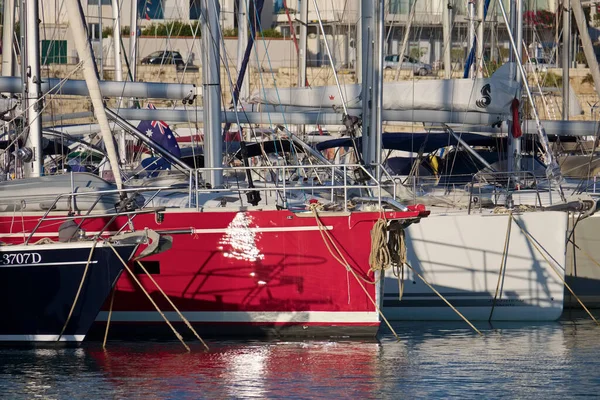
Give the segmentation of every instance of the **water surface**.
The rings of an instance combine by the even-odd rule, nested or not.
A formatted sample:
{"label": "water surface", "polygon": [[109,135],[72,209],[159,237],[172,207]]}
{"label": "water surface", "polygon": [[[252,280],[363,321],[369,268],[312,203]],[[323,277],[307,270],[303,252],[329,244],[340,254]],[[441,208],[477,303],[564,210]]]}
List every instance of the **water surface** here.
{"label": "water surface", "polygon": [[0,396],[13,399],[28,398],[164,398],[180,399],[261,398],[347,398],[352,399],[441,397],[484,398],[571,398],[577,396],[598,396],[600,381],[600,327],[583,318],[543,324],[478,325],[485,336],[480,337],[462,323],[397,323],[393,326],[400,337],[399,343],[390,332],[383,332],[378,341],[207,341],[211,350],[205,353],[199,343],[190,343],[193,351],[187,354],[179,342],[109,342],[105,351],[99,343],[87,343],[79,348],[0,348]]}

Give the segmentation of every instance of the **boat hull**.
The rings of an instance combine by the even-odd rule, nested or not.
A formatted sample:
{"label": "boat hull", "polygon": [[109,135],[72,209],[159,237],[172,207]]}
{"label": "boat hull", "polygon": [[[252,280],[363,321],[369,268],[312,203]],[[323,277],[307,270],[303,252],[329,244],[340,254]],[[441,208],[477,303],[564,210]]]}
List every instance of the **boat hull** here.
{"label": "boat hull", "polygon": [[[378,294],[369,271],[370,231],[381,214],[376,212],[320,213],[320,219],[324,228],[320,228],[312,212],[294,213],[287,210],[221,211],[199,212],[195,210],[168,209],[160,214],[139,214],[132,220],[136,229],[149,228],[159,232],[173,234],[173,243],[171,251],[145,258],[143,265],[166,294],[193,325],[206,334],[214,333],[221,336],[254,334],[261,335],[318,337],[323,336],[375,336],[379,326],[379,316],[375,306]],[[125,273],[117,283],[110,325],[111,334],[123,333],[127,336],[157,336],[168,331],[161,317],[131,277]],[[140,266],[136,264],[133,270],[147,292],[172,321],[181,322],[172,308]],[[82,226],[89,234],[99,231],[110,218],[87,219]],[[41,224],[35,238],[56,234],[56,221]],[[417,211],[387,213],[387,219],[415,218],[421,214]],[[20,222],[16,232],[0,234],[0,240],[22,240]],[[127,223],[127,217],[119,217],[107,227],[109,231],[117,231]],[[39,215],[30,215],[23,218],[26,231],[30,231],[39,219]],[[98,317],[97,331],[101,331],[108,318],[108,306]],[[340,264],[333,255],[337,246],[353,273]],[[334,242],[328,249],[322,229],[326,230]]]}
{"label": "boat hull", "polygon": [[[600,227],[600,215],[593,215],[588,218],[582,220],[574,224],[576,220],[570,219],[568,224],[571,230],[575,224],[574,234],[569,237],[571,241],[567,245],[566,282],[587,308],[600,308],[600,267],[597,262],[600,262]],[[567,290],[565,290],[565,308],[581,308],[581,306],[575,297]]]}
{"label": "boat hull", "polygon": [[[78,242],[74,243],[57,243],[37,245],[0,246],[0,301],[5,305],[0,312],[0,342],[81,342],[85,337],[124,268],[111,248],[99,242],[92,250],[92,242]],[[128,260],[135,249],[135,245],[114,245],[121,258]],[[87,271],[78,298],[77,294],[87,265]],[[77,301],[70,317],[69,312],[77,297]]]}
{"label": "boat hull", "polygon": [[[536,249],[520,230],[516,223],[512,222],[504,274],[500,274],[509,220],[509,215],[471,215],[463,214],[433,215],[418,224],[406,228],[406,239],[409,263],[418,272],[445,298],[469,320],[514,321],[549,321],[559,319],[563,309],[564,290],[562,282],[566,257],[567,212],[532,212],[514,216],[518,222],[553,259],[555,270]],[[409,270],[405,272],[403,297],[399,299],[399,280],[388,272],[385,283],[384,312],[390,320],[459,320],[460,316]]]}

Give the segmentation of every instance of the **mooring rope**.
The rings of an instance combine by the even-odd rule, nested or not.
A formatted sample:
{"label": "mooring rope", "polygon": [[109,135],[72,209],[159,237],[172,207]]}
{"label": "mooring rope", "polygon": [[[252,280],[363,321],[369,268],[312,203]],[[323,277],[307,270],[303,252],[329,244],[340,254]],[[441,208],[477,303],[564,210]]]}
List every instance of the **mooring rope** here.
{"label": "mooring rope", "polygon": [[510,212],[509,215],[504,247],[502,257],[500,269],[499,271],[497,284],[495,293],[488,321],[491,322],[491,321],[497,300],[498,295],[501,281],[505,273],[506,266],[508,255],[509,244],[510,240],[510,236],[512,224],[512,212]]}
{"label": "mooring rope", "polygon": [[411,265],[407,263],[406,266],[416,275],[435,293],[456,313],[475,331],[480,335],[484,335],[461,313],[440,293],[430,284],[417,272],[414,269]]}
{"label": "mooring rope", "polygon": [[111,297],[109,306],[109,310],[106,327],[105,329],[105,333],[103,341],[103,349],[105,349],[108,336],[109,329],[112,315],[114,299],[116,290],[116,287],[113,287],[111,291]]}
{"label": "mooring rope", "polygon": [[152,298],[131,270],[127,264],[120,255],[110,242],[106,242],[111,248],[118,258],[122,263],[134,281],[135,281],[142,291],[150,301],[154,307],[164,320],[171,329],[175,335],[189,353],[191,351],[187,344],[184,342],[183,338],[166,317]]}
{"label": "mooring rope", "polygon": [[551,267],[568,290],[576,299],[582,307],[596,324],[600,326],[600,323],[596,320],[592,314],[570,287],[566,282],[564,278],[558,270],[544,253],[533,238],[530,233],[524,230],[513,215],[511,215],[512,218],[521,231],[528,240],[544,259]]}
{"label": "mooring rope", "polygon": [[143,265],[139,260],[135,260],[141,268],[148,277],[160,292],[173,308],[182,320],[201,343],[202,343],[206,350],[209,350],[209,348],[202,338],[199,335],[193,327],[188,320],[179,310],[168,296],[164,292],[162,289]]}
{"label": "mooring rope", "polygon": [[[362,281],[372,283],[359,276],[349,264],[337,246],[329,233],[327,228],[320,219],[318,212],[319,205],[316,203],[310,205],[309,208],[313,213],[322,238],[331,256],[343,266],[346,270],[352,274],[368,298],[375,308],[377,312],[390,330],[396,339],[399,341],[399,337],[381,310],[379,306],[367,290]],[[329,243],[331,243],[337,254],[334,253]]]}
{"label": "mooring rope", "polygon": [[387,245],[388,230],[387,222],[384,218],[379,218],[374,225],[371,231],[371,248],[369,260],[370,271],[382,271],[386,269],[391,265],[392,257],[389,249]]}
{"label": "mooring rope", "polygon": [[388,247],[391,255],[392,269],[393,274],[397,277],[399,294],[397,299],[402,300],[404,289],[404,276],[405,266],[408,262],[407,253],[407,249],[405,243],[405,230],[398,225],[396,226],[391,226],[387,229],[389,234]]}
{"label": "mooring rope", "polygon": [[94,241],[91,246],[86,265],[77,291],[73,302],[69,312],[68,316],[58,337],[56,341],[59,342],[63,335],[72,316],[75,307],[77,302],[80,295],[81,290],[86,278],[87,274],[95,248],[97,244],[97,241]]}

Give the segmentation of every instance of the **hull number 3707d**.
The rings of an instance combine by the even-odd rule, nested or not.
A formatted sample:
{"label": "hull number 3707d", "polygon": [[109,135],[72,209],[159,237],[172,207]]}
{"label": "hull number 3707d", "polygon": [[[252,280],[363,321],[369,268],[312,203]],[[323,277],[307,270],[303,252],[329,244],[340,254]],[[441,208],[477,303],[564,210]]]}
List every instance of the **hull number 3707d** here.
{"label": "hull number 3707d", "polygon": [[28,253],[16,253],[2,254],[2,258],[0,258],[0,265],[12,265],[33,264],[37,264],[41,262],[42,258],[40,253],[30,252],[32,253],[26,252]]}

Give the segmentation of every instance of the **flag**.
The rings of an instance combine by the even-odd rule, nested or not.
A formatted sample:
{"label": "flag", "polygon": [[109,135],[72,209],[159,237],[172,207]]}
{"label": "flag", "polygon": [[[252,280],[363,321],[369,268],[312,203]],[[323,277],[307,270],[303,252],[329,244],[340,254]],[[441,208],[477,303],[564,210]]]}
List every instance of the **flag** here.
{"label": "flag", "polygon": [[[181,158],[181,152],[175,136],[169,127],[164,121],[156,120],[151,121],[145,120],[139,123],[137,128],[153,141],[160,145],[176,157]],[[155,110],[156,108],[153,104],[149,103],[147,107],[148,109]]]}

